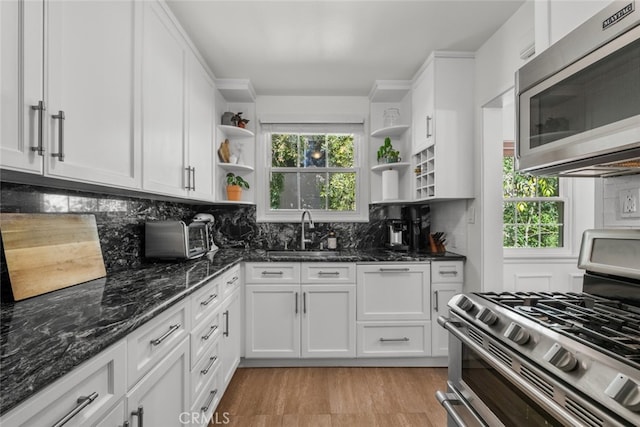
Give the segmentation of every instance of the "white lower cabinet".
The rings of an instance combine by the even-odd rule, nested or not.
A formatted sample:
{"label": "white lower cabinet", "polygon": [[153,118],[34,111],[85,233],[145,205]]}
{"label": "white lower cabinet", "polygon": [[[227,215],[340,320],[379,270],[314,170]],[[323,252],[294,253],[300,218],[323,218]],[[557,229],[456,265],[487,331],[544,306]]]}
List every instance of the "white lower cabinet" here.
{"label": "white lower cabinet", "polygon": [[362,264],[357,266],[357,324],[358,334],[357,357],[422,357],[431,355],[430,263],[381,263],[379,264]]}
{"label": "white lower cabinet", "polygon": [[437,323],[438,316],[447,316],[449,311],[447,303],[453,296],[462,292],[464,280],[463,261],[434,261],[431,266],[433,303],[432,312],[433,325],[432,330],[432,356],[448,356],[448,351],[449,335],[448,331]]}
{"label": "white lower cabinet", "polygon": [[[245,268],[248,283],[245,288],[245,313],[246,325],[245,358],[326,358],[339,357],[346,358],[355,357],[355,342],[356,338],[355,321],[355,264],[343,263],[280,263],[258,264],[248,263]],[[277,277],[282,277],[283,284],[277,284]]]}
{"label": "white lower cabinet", "polygon": [[[30,427],[60,425],[66,420],[65,426],[76,426],[81,427],[98,425],[107,413],[126,393],[126,341],[122,340],[80,366],[59,380],[44,389],[0,419],[0,424],[4,427],[15,427],[19,426]],[[121,419],[120,424],[125,420]]]}
{"label": "white lower cabinet", "polygon": [[128,421],[131,427],[156,426],[185,426],[184,419],[190,418],[189,385],[189,341],[186,337],[181,342],[173,347],[170,352],[145,375],[127,394],[127,403],[129,415]]}

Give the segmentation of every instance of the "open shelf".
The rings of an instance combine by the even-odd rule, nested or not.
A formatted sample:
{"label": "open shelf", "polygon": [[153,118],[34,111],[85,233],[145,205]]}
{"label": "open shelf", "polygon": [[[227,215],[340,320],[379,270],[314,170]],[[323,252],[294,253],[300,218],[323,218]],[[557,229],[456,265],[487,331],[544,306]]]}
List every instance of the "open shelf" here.
{"label": "open shelf", "polygon": [[218,162],[218,165],[223,169],[232,172],[252,172],[254,171],[254,167],[248,165],[240,164],[228,163],[222,162]]}
{"label": "open shelf", "polygon": [[406,132],[410,127],[410,125],[395,125],[397,126],[384,127],[376,130],[371,133],[371,137],[395,137],[400,136]]}
{"label": "open shelf", "polygon": [[234,126],[224,125],[218,125],[219,129],[223,132],[229,137],[244,137],[246,138],[256,136],[253,132],[247,129]]}
{"label": "open shelf", "polygon": [[410,166],[410,162],[397,162],[393,163],[385,163],[376,165],[370,168],[373,172],[377,172],[386,170],[395,169],[402,169],[406,168]]}

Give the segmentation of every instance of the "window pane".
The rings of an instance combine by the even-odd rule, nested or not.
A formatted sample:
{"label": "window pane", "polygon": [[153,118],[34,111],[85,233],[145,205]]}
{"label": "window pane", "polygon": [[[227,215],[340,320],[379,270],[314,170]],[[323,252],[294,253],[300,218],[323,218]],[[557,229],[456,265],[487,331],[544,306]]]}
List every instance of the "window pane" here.
{"label": "window pane", "polygon": [[303,157],[301,167],[326,167],[326,159],[327,155],[326,150],[326,139],[325,135],[301,135],[300,137],[302,148]]}
{"label": "window pane", "polygon": [[328,209],[335,211],[356,211],[356,178],[355,173],[329,173],[329,185],[327,189],[326,197],[328,200]]}
{"label": "window pane", "polygon": [[272,166],[277,167],[296,167],[298,159],[298,137],[294,134],[272,134],[271,140],[272,160]]}
{"label": "window pane", "polygon": [[354,140],[353,135],[328,135],[327,139],[329,155],[329,167],[340,167],[349,168],[354,167]]}
{"label": "window pane", "polygon": [[271,209],[298,209],[298,184],[297,173],[291,173],[275,172],[271,174],[270,185],[270,201]]}
{"label": "window pane", "polygon": [[300,173],[300,196],[301,208],[306,209],[326,209],[326,198],[322,195],[326,193],[327,175],[325,172],[317,173],[308,173]]}

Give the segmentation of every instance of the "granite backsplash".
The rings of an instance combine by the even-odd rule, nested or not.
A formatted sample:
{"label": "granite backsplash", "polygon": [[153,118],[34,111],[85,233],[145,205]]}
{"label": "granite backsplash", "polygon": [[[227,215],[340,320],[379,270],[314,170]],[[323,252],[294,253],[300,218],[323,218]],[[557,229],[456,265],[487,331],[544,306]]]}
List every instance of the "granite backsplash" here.
{"label": "granite backsplash", "polygon": [[[237,247],[259,249],[269,249],[298,248],[300,239],[300,223],[256,223],[256,208],[250,205],[197,205],[140,198],[116,196],[19,184],[3,183],[0,192],[0,212],[13,213],[90,213],[95,215],[106,269],[108,273],[153,262],[144,258],[144,222],[151,220],[183,220],[188,223],[197,212],[212,213],[216,219],[214,227],[214,240],[220,248]],[[312,235],[315,247],[325,241],[330,228],[337,232],[339,248],[371,249],[383,246],[386,234],[385,225],[389,207],[370,205],[370,219],[368,223],[317,223]],[[425,206],[422,210],[423,226],[429,223],[429,209]],[[2,272],[7,271],[3,261]]]}

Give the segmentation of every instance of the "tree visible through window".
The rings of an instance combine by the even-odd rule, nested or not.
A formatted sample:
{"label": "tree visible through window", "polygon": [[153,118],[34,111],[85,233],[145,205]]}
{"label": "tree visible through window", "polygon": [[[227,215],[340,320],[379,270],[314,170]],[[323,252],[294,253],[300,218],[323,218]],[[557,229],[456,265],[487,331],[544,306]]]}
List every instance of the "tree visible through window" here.
{"label": "tree visible through window", "polygon": [[271,210],[290,210],[311,209],[331,211],[351,212],[356,211],[356,191],[357,167],[355,159],[353,134],[311,133],[272,133],[270,139],[270,166],[269,199]]}
{"label": "tree visible through window", "polygon": [[513,142],[505,142],[503,157],[503,248],[558,248],[564,246],[563,238],[564,232],[564,216],[565,202],[560,198],[559,177],[537,177],[527,174],[520,173],[515,170],[515,160],[513,146]]}

